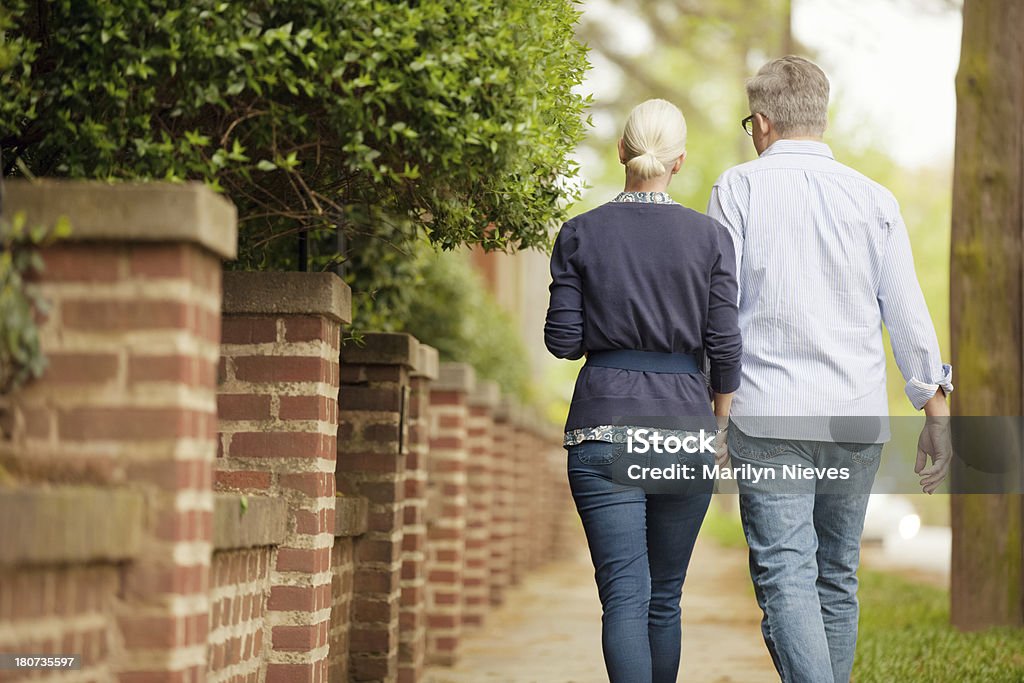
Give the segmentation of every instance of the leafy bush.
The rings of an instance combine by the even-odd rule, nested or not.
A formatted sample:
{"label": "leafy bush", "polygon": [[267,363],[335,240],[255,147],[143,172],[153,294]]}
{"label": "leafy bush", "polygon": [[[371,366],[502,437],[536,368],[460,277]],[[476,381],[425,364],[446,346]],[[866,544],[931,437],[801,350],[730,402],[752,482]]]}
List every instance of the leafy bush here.
{"label": "leafy bush", "polygon": [[9,393],[30,380],[41,376],[47,364],[41,349],[36,317],[48,310],[35,285],[26,281],[44,269],[38,248],[70,234],[70,225],[64,220],[53,226],[28,226],[24,214],[18,214],[10,222],[0,219],[0,396]]}
{"label": "leafy bush", "polygon": [[526,353],[520,333],[511,317],[499,307],[487,290],[479,275],[471,268],[461,253],[425,253],[420,257],[423,263],[421,279],[410,300],[404,331],[416,336],[419,340],[437,348],[442,360],[466,362],[473,366],[479,376],[497,381],[504,391],[524,399],[529,398],[529,372]]}
{"label": "leafy bush", "polygon": [[306,229],[342,229],[353,236],[402,237],[409,233],[400,224],[419,226],[435,244],[450,248],[469,241],[491,248],[542,244],[573,193],[565,179],[577,170],[568,156],[582,136],[584,98],[572,92],[586,69],[585,48],[572,38],[577,12],[571,0],[434,0],[394,2],[371,0],[259,0],[249,3],[214,0],[5,0],[0,29],[8,33],[0,46],[0,135],[7,174],[20,171],[42,176],[118,179],[203,179],[236,202],[245,234],[243,264],[287,265],[291,256],[262,253],[274,238]]}

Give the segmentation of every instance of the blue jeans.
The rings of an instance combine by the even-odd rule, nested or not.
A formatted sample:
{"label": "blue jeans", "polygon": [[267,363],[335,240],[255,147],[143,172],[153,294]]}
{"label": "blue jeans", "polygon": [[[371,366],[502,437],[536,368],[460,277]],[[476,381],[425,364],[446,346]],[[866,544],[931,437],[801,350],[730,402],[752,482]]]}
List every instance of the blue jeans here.
{"label": "blue jeans", "polygon": [[641,488],[617,483],[612,479],[611,466],[622,457],[642,460],[648,457],[625,453],[626,445],[594,441],[585,441],[568,449],[568,476],[573,497],[587,537],[603,612],[602,644],[605,662],[611,683],[675,683],[679,667],[681,638],[680,605],[682,587],[696,537],[710,502],[710,492],[682,494],[647,494]]}
{"label": "blue jeans", "polygon": [[757,601],[763,612],[762,634],[783,683],[849,683],[856,645],[859,611],[857,595],[860,542],[870,487],[879,466],[882,444],[846,444],[750,437],[732,425],[729,430],[728,443],[733,468],[747,464],[780,472],[785,464],[807,467],[848,467],[850,478],[839,487],[814,479],[786,482],[786,493],[780,493],[776,484],[738,479],[741,517],[749,549],[749,564]]}

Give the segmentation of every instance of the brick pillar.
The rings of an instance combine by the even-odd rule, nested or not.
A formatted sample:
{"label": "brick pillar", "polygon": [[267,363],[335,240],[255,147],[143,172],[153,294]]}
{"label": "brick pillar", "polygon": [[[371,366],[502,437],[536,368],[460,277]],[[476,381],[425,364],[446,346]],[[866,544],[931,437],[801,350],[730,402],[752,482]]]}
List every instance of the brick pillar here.
{"label": "brick pillar", "polygon": [[490,607],[491,561],[491,541],[493,529],[495,492],[494,455],[494,412],[500,397],[500,388],[495,381],[479,381],[469,399],[469,412],[467,426],[467,500],[465,557],[463,583],[463,624],[472,627],[481,626]]}
{"label": "brick pillar", "polygon": [[462,601],[466,522],[467,444],[468,400],[475,386],[475,374],[470,366],[460,363],[442,363],[438,378],[431,387],[430,399],[432,431],[430,442],[428,505],[428,515],[427,662],[439,664],[453,664],[457,658],[462,629]]}
{"label": "brick pillar", "polygon": [[404,508],[404,478],[407,443],[410,376],[418,361],[418,341],[407,334],[368,333],[364,335],[362,345],[348,344],[342,350],[342,381],[337,476],[338,490],[340,494],[365,496],[369,501],[368,532],[354,541],[355,568],[350,643],[351,679],[358,681],[395,681],[398,670],[399,622]]}
{"label": "brick pillar", "polygon": [[493,411],[492,452],[493,502],[490,532],[490,566],[489,597],[491,605],[496,606],[504,603],[506,591],[511,582],[511,567],[514,538],[514,479],[519,455],[516,450],[515,429],[513,422],[514,405],[510,399],[502,397]]}
{"label": "brick pillar", "polygon": [[407,419],[407,449],[405,475],[400,614],[399,683],[416,683],[421,680],[425,661],[426,629],[427,530],[426,521],[427,461],[429,454],[430,384],[439,376],[438,350],[426,345],[420,344],[416,366],[411,374]]}
{"label": "brick pillar", "polygon": [[[46,269],[39,277],[40,292],[52,304],[41,325],[41,343],[50,363],[44,377],[5,399],[8,426],[0,436],[0,467],[9,483],[31,497],[34,484],[49,484],[43,491],[92,492],[88,509],[65,508],[76,518],[52,527],[64,532],[52,540],[51,558],[31,567],[4,567],[0,572],[0,652],[83,653],[83,674],[108,681],[202,681],[205,675],[213,502],[211,472],[216,446],[215,376],[220,328],[221,258],[233,258],[236,246],[235,209],[230,203],[198,184],[123,184],[7,181],[7,218],[24,211],[29,225],[51,225],[64,214],[72,221],[72,237],[43,251]],[[112,523],[122,527],[124,551],[101,547]],[[17,536],[12,516],[0,519],[0,537],[5,545]],[[79,517],[98,522],[74,533]]]}
{"label": "brick pillar", "polygon": [[517,405],[512,411],[512,443],[517,454],[516,463],[510,480],[512,489],[512,513],[511,526],[512,532],[510,572],[511,584],[517,584],[521,582],[527,571],[529,551],[529,533],[534,502],[532,490],[532,457],[534,444],[531,429],[529,412],[523,407]]}
{"label": "brick pillar", "polygon": [[216,480],[219,489],[265,494],[289,501],[289,529],[272,562],[268,603],[269,646],[266,657],[266,683],[323,681],[327,680],[335,506],[335,469],[339,375],[337,359],[341,325],[350,319],[350,292],[346,285],[332,273],[273,273],[225,272],[224,317],[219,405],[221,444]]}

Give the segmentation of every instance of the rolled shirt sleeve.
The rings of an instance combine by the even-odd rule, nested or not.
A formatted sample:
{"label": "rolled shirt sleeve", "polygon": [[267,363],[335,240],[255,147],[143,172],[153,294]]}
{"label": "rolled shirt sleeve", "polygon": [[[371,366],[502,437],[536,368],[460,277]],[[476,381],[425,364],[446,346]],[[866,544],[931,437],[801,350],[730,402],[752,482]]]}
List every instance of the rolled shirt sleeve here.
{"label": "rolled shirt sleeve", "polygon": [[736,274],[736,259],[733,242],[726,229],[717,224],[718,247],[711,267],[707,326],[704,337],[704,348],[710,363],[710,382],[712,390],[718,393],[731,393],[737,390],[741,382],[742,344],[738,321],[738,288]]}
{"label": "rolled shirt sleeve", "polygon": [[552,281],[549,288],[550,298],[544,326],[545,346],[555,357],[574,360],[583,356],[585,350],[583,346],[583,333],[584,325],[582,280],[575,257],[579,244],[576,228],[571,221],[563,225],[555,241],[550,266]]}
{"label": "rolled shirt sleeve", "polygon": [[896,216],[887,223],[888,231],[883,252],[877,297],[883,322],[888,330],[894,357],[906,383],[905,392],[914,407],[920,411],[941,386],[946,395],[953,391],[951,365],[942,362],[937,336],[915,271],[912,251],[905,224],[897,211]]}

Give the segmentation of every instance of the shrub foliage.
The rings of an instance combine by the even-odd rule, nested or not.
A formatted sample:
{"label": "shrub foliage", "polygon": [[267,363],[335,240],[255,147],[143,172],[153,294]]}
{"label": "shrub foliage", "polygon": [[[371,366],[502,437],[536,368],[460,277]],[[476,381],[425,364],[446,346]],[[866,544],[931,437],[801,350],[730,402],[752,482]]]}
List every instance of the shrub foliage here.
{"label": "shrub foliage", "polygon": [[[244,267],[294,267],[292,247],[274,252],[274,240],[309,229],[322,236],[339,229],[351,240],[378,239],[400,250],[420,233],[444,248],[475,242],[494,249],[542,245],[574,193],[568,180],[577,171],[569,155],[583,134],[586,99],[574,91],[587,67],[585,49],[572,36],[578,12],[572,0],[405,0],[257,0],[251,3],[202,0],[6,0],[0,12],[0,132],[5,174],[113,179],[200,179],[229,195],[239,208]],[[382,278],[371,263],[354,263],[353,273]]]}

